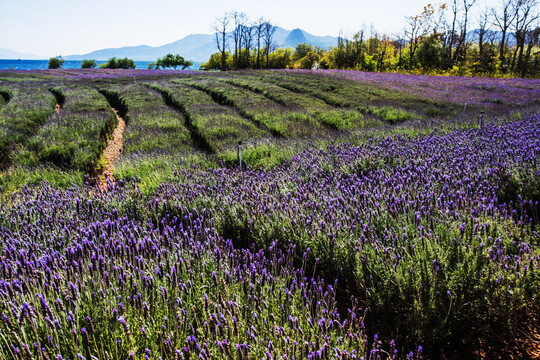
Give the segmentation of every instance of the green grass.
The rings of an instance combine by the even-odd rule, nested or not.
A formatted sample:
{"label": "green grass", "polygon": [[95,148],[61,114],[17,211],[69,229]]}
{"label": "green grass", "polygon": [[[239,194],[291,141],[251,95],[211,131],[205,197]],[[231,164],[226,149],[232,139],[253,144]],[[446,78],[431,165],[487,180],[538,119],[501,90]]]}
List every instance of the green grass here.
{"label": "green grass", "polygon": [[302,136],[323,134],[329,130],[345,130],[370,126],[377,126],[376,121],[364,121],[362,114],[354,109],[337,108],[317,98],[285,89],[273,84],[263,83],[246,77],[239,79],[225,79],[224,82],[266,97],[283,106],[285,111],[275,115],[266,111],[258,110],[259,114],[249,114],[255,119],[263,123],[281,136]]}
{"label": "green grass", "polygon": [[63,170],[57,167],[49,165],[41,165],[30,167],[16,165],[7,171],[0,172],[0,193],[10,193],[15,191],[21,187],[21,185],[38,185],[44,181],[56,187],[67,188],[71,186],[80,185],[85,181],[85,173],[80,171],[68,170]]}
{"label": "green grass", "polygon": [[70,88],[59,89],[65,98],[65,103],[60,112],[53,115],[46,122],[17,154],[17,162],[22,165],[33,166],[40,164],[52,164],[65,170],[72,170],[92,173],[99,165],[99,160],[110,135],[117,124],[117,119],[105,97],[96,90],[88,87]]}
{"label": "green grass", "polygon": [[254,124],[240,115],[236,109],[216,103],[211,96],[201,91],[182,84],[161,83],[159,84],[151,84],[150,86],[161,93],[169,104],[182,112],[187,120],[187,127],[192,132],[195,143],[203,150],[209,151],[212,153],[218,153],[227,149],[234,148],[239,141],[245,142],[271,136],[268,132],[259,128]]}
{"label": "green grass", "polygon": [[[358,109],[365,114],[373,114],[384,120],[391,122],[401,122],[415,117],[420,118],[424,116],[446,116],[453,113],[455,105],[423,99],[401,92],[354,81],[334,78],[329,76],[316,76],[305,74],[288,72],[286,78],[278,72],[259,72],[251,75],[255,78],[301,94],[306,94],[323,101],[332,106]],[[400,117],[386,116],[389,110],[378,111],[379,108],[390,109],[394,112],[401,113]]]}
{"label": "green grass", "polygon": [[0,168],[9,166],[13,160],[13,153],[16,148],[23,145],[54,112],[55,100],[51,93],[42,87],[25,85],[9,90],[10,98],[9,103],[0,108]]}
{"label": "green grass", "polygon": [[[270,167],[284,163],[308,143],[316,143],[324,146],[338,142],[361,143],[366,136],[384,136],[389,133],[426,133],[431,127],[423,122],[428,116],[442,117],[454,105],[429,103],[424,99],[417,99],[406,94],[348,80],[306,73],[263,71],[200,74],[145,76],[134,80],[130,77],[89,79],[79,80],[64,78],[61,82],[53,77],[13,75],[0,81],[0,136],[0,149],[4,149],[3,167],[30,175],[44,168],[48,172],[58,171],[64,174],[73,171],[77,180],[80,174],[94,174],[102,165],[101,156],[109,135],[116,123],[109,106],[115,107],[126,120],[123,154],[114,165],[121,179],[138,178],[149,189],[157,188],[158,179],[165,179],[176,170],[198,164],[202,166],[238,166],[238,141],[243,143],[243,163],[253,167]],[[63,106],[59,114],[53,114],[54,102]],[[54,181],[64,185],[70,182]]]}

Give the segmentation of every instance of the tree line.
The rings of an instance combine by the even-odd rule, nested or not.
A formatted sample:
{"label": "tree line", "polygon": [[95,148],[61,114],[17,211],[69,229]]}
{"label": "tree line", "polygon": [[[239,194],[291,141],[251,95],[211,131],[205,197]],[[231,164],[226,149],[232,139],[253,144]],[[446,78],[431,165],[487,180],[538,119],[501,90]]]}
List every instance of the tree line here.
{"label": "tree line", "polygon": [[225,70],[229,69],[266,68],[270,68],[270,55],[274,49],[273,36],[277,28],[267,20],[262,17],[255,21],[251,21],[245,13],[236,11],[232,11],[217,18],[211,29],[215,32],[215,39],[218,52],[212,55],[210,59],[204,67],[208,69],[216,69]]}
{"label": "tree line", "polygon": [[276,27],[263,17],[252,22],[245,13],[233,11],[218,17],[212,27],[215,34],[217,51],[202,68],[216,70],[278,68],[295,68],[350,69],[381,72],[392,71],[417,73],[463,75],[536,77],[540,75],[539,16],[536,0],[502,0],[494,7],[480,7],[477,0],[450,0],[440,5],[427,4],[421,13],[407,18],[407,26],[401,33],[391,35],[378,33],[372,26],[369,30],[363,29],[351,36],[339,35],[336,46],[325,50],[308,44],[299,44],[295,49],[278,47],[273,38]]}
{"label": "tree line", "polygon": [[[156,62],[150,63],[147,65],[148,69],[163,69],[172,68],[175,70],[180,67],[183,70],[193,65],[192,61],[188,61],[178,54],[174,55],[172,54],[168,54],[162,58],[158,58]],[[98,66],[102,69],[135,69],[136,65],[134,61],[126,57],[118,59],[114,57]],[[60,55],[49,59],[48,68],[51,69],[59,69],[63,67],[64,61]],[[93,69],[98,67],[97,61],[92,59],[86,59],[81,62],[81,69]]]}

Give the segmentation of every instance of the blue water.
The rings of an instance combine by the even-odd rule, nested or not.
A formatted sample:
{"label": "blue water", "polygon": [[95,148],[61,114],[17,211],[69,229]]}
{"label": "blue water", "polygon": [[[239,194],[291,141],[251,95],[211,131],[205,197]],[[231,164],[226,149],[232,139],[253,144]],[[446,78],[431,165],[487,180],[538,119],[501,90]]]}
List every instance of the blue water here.
{"label": "blue water", "polygon": [[[0,59],[0,70],[25,70],[44,69],[48,69],[48,64],[49,60],[18,60]],[[64,69],[80,69],[81,67],[82,60],[65,60],[65,61],[62,67]],[[135,61],[136,69],[147,69],[149,64],[154,61]],[[198,70],[200,63],[198,62],[194,62],[194,65],[189,68],[189,70]],[[99,68],[99,65],[107,61],[96,61]]]}

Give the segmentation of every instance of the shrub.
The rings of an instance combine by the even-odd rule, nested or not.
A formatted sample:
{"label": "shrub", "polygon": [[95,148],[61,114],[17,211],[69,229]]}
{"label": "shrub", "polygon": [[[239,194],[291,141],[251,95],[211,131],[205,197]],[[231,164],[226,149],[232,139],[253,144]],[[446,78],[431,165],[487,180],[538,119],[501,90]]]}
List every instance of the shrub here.
{"label": "shrub", "polygon": [[136,67],[135,62],[131,59],[127,58],[117,59],[114,57],[110,59],[105,63],[100,65],[100,68],[105,69],[135,69]]}
{"label": "shrub", "polygon": [[183,70],[194,64],[190,61],[186,61],[183,57],[178,54],[174,55],[168,54],[164,57],[158,59],[156,63],[152,63],[147,66],[151,69],[155,67],[156,69],[163,68],[173,68],[176,70],[178,66]]}
{"label": "shrub", "polygon": [[87,59],[82,61],[81,66],[82,69],[92,69],[97,67],[97,62],[94,60],[89,60]]}
{"label": "shrub", "polygon": [[62,56],[58,56],[49,59],[48,68],[49,69],[59,69],[63,67],[64,61],[61,57]]}

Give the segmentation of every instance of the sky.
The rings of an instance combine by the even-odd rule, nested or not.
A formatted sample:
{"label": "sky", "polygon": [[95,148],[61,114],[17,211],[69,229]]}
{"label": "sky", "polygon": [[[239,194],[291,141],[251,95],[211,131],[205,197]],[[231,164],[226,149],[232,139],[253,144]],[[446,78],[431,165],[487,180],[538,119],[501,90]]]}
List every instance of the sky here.
{"label": "sky", "polygon": [[[425,0],[288,0],[254,1],[240,0],[230,1],[208,0],[94,0],[90,1],[72,0],[0,0],[0,47],[23,53],[39,55],[45,58],[61,55],[85,54],[98,49],[136,45],[160,46],[180,39],[190,34],[201,33],[212,34],[211,27],[216,18],[232,10],[244,12],[253,20],[263,17],[276,25],[289,30],[300,28],[314,35],[326,35],[353,34],[363,28],[369,29],[372,24],[379,33],[394,34],[401,33],[406,25],[405,17],[418,14],[429,1]],[[477,0],[477,8],[496,5],[498,0]]]}

